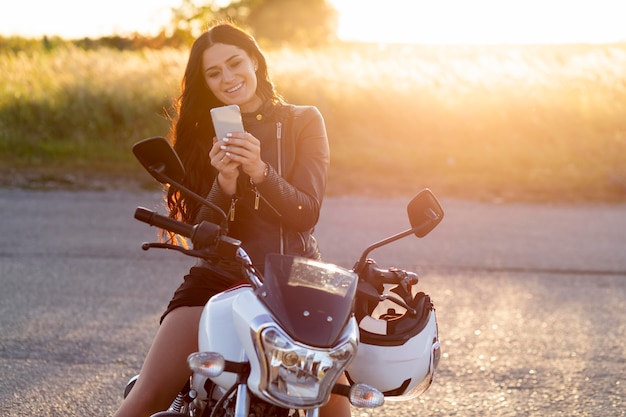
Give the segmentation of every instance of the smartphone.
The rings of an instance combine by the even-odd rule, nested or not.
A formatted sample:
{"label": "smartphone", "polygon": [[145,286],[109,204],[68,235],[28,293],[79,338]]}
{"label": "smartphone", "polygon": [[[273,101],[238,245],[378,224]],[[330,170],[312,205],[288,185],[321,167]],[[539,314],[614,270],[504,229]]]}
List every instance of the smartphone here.
{"label": "smartphone", "polygon": [[238,105],[227,105],[229,106],[224,106],[212,108],[210,112],[214,127],[217,140],[222,140],[226,135],[227,133],[244,132],[243,124],[240,109]]}

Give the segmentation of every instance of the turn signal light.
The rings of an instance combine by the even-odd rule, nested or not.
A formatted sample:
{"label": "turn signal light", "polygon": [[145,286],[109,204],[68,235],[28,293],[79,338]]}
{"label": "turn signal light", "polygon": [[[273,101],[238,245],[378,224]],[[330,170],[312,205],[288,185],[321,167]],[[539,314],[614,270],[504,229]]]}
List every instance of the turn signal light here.
{"label": "turn signal light", "polygon": [[225,364],[225,359],[221,354],[214,352],[198,352],[190,354],[187,360],[189,368],[195,373],[198,373],[207,377],[216,377],[224,372]]}
{"label": "turn signal light", "polygon": [[378,390],[366,384],[359,383],[351,386],[349,393],[349,401],[353,406],[363,408],[373,408],[381,406],[384,404],[384,395]]}

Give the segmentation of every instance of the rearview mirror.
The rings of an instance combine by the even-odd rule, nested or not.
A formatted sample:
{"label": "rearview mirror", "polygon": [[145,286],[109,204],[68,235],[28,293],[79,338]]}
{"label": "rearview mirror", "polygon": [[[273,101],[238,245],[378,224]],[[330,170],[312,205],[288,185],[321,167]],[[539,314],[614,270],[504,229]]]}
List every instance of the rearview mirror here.
{"label": "rearview mirror", "polygon": [[407,207],[408,216],[415,235],[420,238],[425,236],[429,233],[442,221],[444,214],[442,207],[437,199],[430,189],[423,189],[410,201]]}
{"label": "rearview mirror", "polygon": [[358,274],[366,264],[368,254],[373,250],[380,247],[412,234],[420,238],[428,234],[442,221],[444,213],[442,208],[434,194],[428,189],[423,189],[410,201],[407,207],[408,215],[411,225],[411,229],[389,237],[373,244],[367,248],[362,254],[360,259],[355,266],[354,269]]}
{"label": "rearview mirror", "polygon": [[178,156],[165,137],[153,137],[142,140],[133,145],[132,150],[134,155],[142,165],[155,179],[161,183],[167,184],[171,181],[178,182],[182,182],[184,178],[185,174],[184,168]]}

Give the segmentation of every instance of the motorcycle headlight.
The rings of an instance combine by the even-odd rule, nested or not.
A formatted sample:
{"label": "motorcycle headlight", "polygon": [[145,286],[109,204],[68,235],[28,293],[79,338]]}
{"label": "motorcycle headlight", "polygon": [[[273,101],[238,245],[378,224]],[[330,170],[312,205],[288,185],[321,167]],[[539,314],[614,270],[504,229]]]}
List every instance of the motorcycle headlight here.
{"label": "motorcycle headlight", "polygon": [[261,360],[261,379],[259,389],[276,402],[285,407],[316,407],[324,404],[329,397],[332,388],[353,357],[356,351],[356,337],[351,337],[334,347],[330,348],[315,348],[297,343],[279,328],[271,326],[261,330],[259,337],[259,356]]}

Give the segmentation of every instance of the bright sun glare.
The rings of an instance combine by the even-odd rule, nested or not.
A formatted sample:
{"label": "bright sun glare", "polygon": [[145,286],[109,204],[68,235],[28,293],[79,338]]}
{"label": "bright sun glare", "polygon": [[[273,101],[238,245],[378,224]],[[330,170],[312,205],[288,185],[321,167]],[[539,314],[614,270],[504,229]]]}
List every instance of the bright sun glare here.
{"label": "bright sun glare", "polygon": [[340,37],[349,40],[361,40],[377,42],[426,43],[573,43],[577,42],[598,43],[626,41],[626,28],[622,18],[626,13],[626,3],[622,0],[384,0],[332,0],[340,14]]}
{"label": "bright sun glare", "polygon": [[[431,43],[602,43],[626,41],[626,26],[622,21],[626,11],[626,1],[620,0],[328,0],[338,9],[340,22],[339,35],[341,39],[374,42]],[[59,0],[53,2],[46,0],[32,0],[25,2],[3,2],[0,6],[0,35],[13,35],[30,36],[57,35],[68,38],[94,37],[137,32],[146,34],[153,33],[168,22],[170,8],[179,6],[183,0],[111,0],[107,1]]]}

